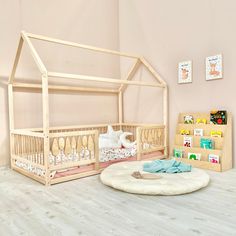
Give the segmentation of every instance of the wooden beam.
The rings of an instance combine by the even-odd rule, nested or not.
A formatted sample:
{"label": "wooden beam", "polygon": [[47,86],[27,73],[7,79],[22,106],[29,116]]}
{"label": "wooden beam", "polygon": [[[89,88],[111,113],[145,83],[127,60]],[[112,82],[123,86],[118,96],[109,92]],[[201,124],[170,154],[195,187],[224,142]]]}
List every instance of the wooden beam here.
{"label": "wooden beam", "polygon": [[46,68],[38,54],[30,40],[25,32],[22,31],[21,33],[22,37],[23,38],[25,42],[28,46],[30,50],[30,52],[37,66],[41,73],[42,74],[46,74],[47,72]]}
{"label": "wooden beam", "polygon": [[13,83],[14,78],[15,76],[16,70],[20,57],[22,49],[23,44],[23,40],[21,36],[20,39],[18,46],[17,51],[14,62],[10,77],[9,78],[9,83]]}
{"label": "wooden beam", "polygon": [[47,74],[43,74],[42,77],[42,96],[43,114],[43,127],[44,143],[43,148],[44,146],[44,163],[46,171],[45,170],[45,175],[46,185],[50,185],[50,179],[49,160],[50,143],[49,136],[49,105],[48,86],[48,79]]}
{"label": "wooden beam", "polygon": [[[80,92],[84,92],[101,93],[113,93],[117,94],[119,90],[113,89],[98,88],[92,87],[85,87],[73,86],[55,85],[48,85],[49,92],[50,91],[57,91]],[[13,87],[16,88],[34,89],[40,90],[42,89],[42,85],[41,84],[27,83],[13,83]]]}
{"label": "wooden beam", "polygon": [[39,137],[43,138],[44,136],[44,134],[39,132],[34,132],[28,129],[15,129],[10,131],[12,132],[10,133],[14,134],[23,135],[35,137]]}
{"label": "wooden beam", "polygon": [[159,82],[163,85],[166,85],[166,83],[161,77],[154,69],[150,64],[150,63],[147,62],[144,58],[140,58],[140,59],[143,64],[150,72],[157,80]]}
{"label": "wooden beam", "polygon": [[168,103],[168,88],[167,85],[164,89],[163,94],[163,121],[165,126],[164,141],[165,151],[164,149],[164,154],[168,156],[169,142],[169,123],[168,125],[169,121],[169,115],[168,108],[169,110]]}
{"label": "wooden beam", "polygon": [[[141,62],[140,59],[137,59],[137,60],[132,67],[127,76],[127,77],[124,79],[128,81],[131,80],[139,67]],[[122,84],[119,89],[119,91],[124,91],[126,89],[127,85],[128,84]]]}
{"label": "wooden beam", "polygon": [[15,124],[14,123],[14,110],[13,93],[13,88],[11,83],[9,83],[8,88],[8,99],[9,115],[9,122],[10,138],[10,156],[11,154],[10,163],[12,169],[13,167],[12,157],[14,148],[14,141],[13,136],[11,132],[14,128]]}
{"label": "wooden beam", "polygon": [[103,53],[111,54],[116,55],[133,58],[139,58],[138,56],[113,50],[111,50],[103,48],[86,45],[72,42],[58,39],[48,37],[40,35],[38,35],[30,33],[25,33],[28,37],[40,40],[54,43],[63,45],[70,46],[74,47],[81,48],[93,51],[97,51]]}
{"label": "wooden beam", "polygon": [[119,84],[124,84],[140,86],[159,87],[164,88],[165,86],[165,85],[154,83],[150,83],[139,81],[131,81],[116,79],[107,78],[103,77],[98,77],[83,75],[72,74],[62,73],[52,72],[48,72],[48,77],[63,78],[74,79],[88,81],[92,81],[108,83]]}
{"label": "wooden beam", "polygon": [[123,123],[123,92],[119,92],[118,97],[118,121],[119,123]]}

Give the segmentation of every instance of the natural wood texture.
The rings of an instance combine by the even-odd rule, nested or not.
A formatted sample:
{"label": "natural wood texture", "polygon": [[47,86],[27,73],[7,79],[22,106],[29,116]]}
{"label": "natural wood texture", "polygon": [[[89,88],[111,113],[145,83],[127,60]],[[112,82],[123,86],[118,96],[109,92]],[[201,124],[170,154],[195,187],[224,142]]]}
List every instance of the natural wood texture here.
{"label": "natural wood texture", "polygon": [[44,165],[36,162],[32,162],[32,160],[24,158],[19,156],[19,153],[17,156],[13,154],[12,157],[13,160],[15,161],[19,161],[23,163],[28,164],[34,167],[38,167],[39,168],[44,169]]}
{"label": "natural wood texture", "polygon": [[235,221],[236,217],[236,206],[235,202],[236,196],[236,168],[222,173],[207,171],[211,180],[209,185],[205,188],[190,194],[175,196],[144,196],[117,191],[102,184],[98,176],[94,176],[68,182],[64,184],[59,184],[47,189],[43,186],[11,170],[2,168],[0,171],[1,189],[0,187],[1,211],[0,217],[1,227],[1,235],[5,236],[16,235],[64,235],[73,236],[78,235],[85,236],[197,236],[232,236],[236,235]]}
{"label": "natural wood texture", "polygon": [[52,38],[40,35],[38,35],[30,33],[25,33],[28,37],[40,40],[54,43],[64,45],[69,46],[86,49],[88,50],[100,52],[109,54],[113,54],[115,55],[127,57],[134,58],[139,58],[138,56],[127,54],[129,53],[118,52],[120,51],[111,50],[103,48],[95,47],[93,46],[76,43],[63,40]]}
{"label": "natural wood texture", "polygon": [[166,82],[161,78],[161,77],[154,69],[150,64],[150,63],[147,62],[145,58],[141,57],[143,58],[140,58],[140,59],[143,64],[150,72],[156,79],[159,83],[164,85],[167,86]]}
{"label": "natural wood texture", "polygon": [[[38,35],[22,32],[9,82],[9,115],[11,142],[11,159],[13,168],[23,174],[47,185],[70,180],[95,174],[101,172],[99,156],[99,134],[106,133],[108,124],[55,127],[49,127],[49,91],[56,92],[64,91],[69,92],[102,93],[100,94],[114,94],[118,96],[118,123],[112,124],[113,130],[118,130],[122,129],[127,132],[132,132],[133,136],[128,138],[132,141],[137,140],[137,159],[141,160],[145,153],[151,153],[158,150],[164,151],[164,155],[168,153],[168,95],[167,86],[163,79],[158,75],[150,64],[143,58],[116,51],[60,40]],[[37,51],[31,42],[31,38],[69,46],[81,48],[99,52],[132,58],[136,60],[125,79],[115,79],[85,75],[70,74],[53,72],[48,72]],[[124,123],[123,104],[123,92],[128,85],[141,86],[145,86],[164,89],[163,98],[163,124],[128,124]],[[42,93],[43,117],[43,128],[16,129],[14,126],[14,112],[13,105],[14,97],[13,95],[14,89],[24,89],[31,92],[37,90]],[[33,58],[41,74],[42,84],[26,83],[21,83],[14,81],[15,74],[19,60],[23,43],[28,47]],[[57,85],[49,85],[49,77],[60,78],[77,79],[77,80],[116,84],[120,85],[118,89],[99,87],[88,87]],[[141,81],[132,81],[132,80],[141,63],[147,68],[155,78],[157,83],[152,83]],[[76,168],[84,165],[94,165],[93,170],[58,178],[56,176],[57,171],[67,171],[68,168]]]}
{"label": "natural wood texture", "polygon": [[24,32],[21,33],[21,34],[24,41],[28,46],[30,50],[30,52],[39,70],[42,74],[46,74],[47,72],[46,68],[38,54],[33,45],[29,39],[26,33]]}
{"label": "natural wood texture", "polygon": [[178,159],[175,160],[180,161],[185,163],[190,164],[195,167],[198,168],[199,168],[215,171],[220,172],[221,170],[221,165],[219,164],[211,163],[207,161],[205,161],[191,160],[186,158],[185,158],[180,159],[182,160]]}
{"label": "natural wood texture", "polygon": [[52,72],[48,72],[48,77],[57,78],[65,78],[78,80],[87,81],[92,81],[108,83],[117,84],[124,84],[140,86],[157,87],[164,88],[165,86],[161,84],[144,82],[140,81],[130,81],[118,79],[108,78],[103,77],[99,77],[83,75],[74,74],[62,73]]}
{"label": "natural wood texture", "polygon": [[[172,149],[176,148],[179,149],[184,150],[185,154],[184,158],[178,159],[177,157],[176,160],[185,162],[189,163],[193,166],[206,169],[217,171],[224,171],[228,170],[232,168],[232,117],[231,113],[227,112],[227,125],[218,125],[210,124],[210,113],[197,113],[180,113],[178,119],[175,138],[174,145]],[[200,147],[200,138],[208,138],[213,140],[215,145],[215,149],[204,149]],[[184,147],[183,145],[184,135],[181,135],[180,132],[182,129],[189,130],[190,134],[189,137],[192,137],[192,147]],[[189,152],[201,154],[201,161],[191,160],[187,159],[187,155]],[[209,162],[208,159],[209,154],[219,155],[220,159],[220,163],[218,164]],[[194,124],[184,124],[184,116],[189,115],[193,116]],[[223,135],[220,137],[211,137],[210,134],[211,130],[217,131],[221,131]],[[194,129],[203,129],[203,136],[194,136]],[[208,124],[195,124],[197,118],[206,119]]]}
{"label": "natural wood texture", "polygon": [[98,174],[101,172],[98,170],[92,170],[94,171],[90,171],[82,173],[72,175],[61,177],[56,178],[51,180],[51,184],[55,184],[68,181],[73,180],[80,178],[86,177]]}
{"label": "natural wood texture", "polygon": [[118,122],[121,123],[123,122],[123,92],[119,92],[118,99]]}
{"label": "natural wood texture", "polygon": [[49,105],[48,86],[48,76],[44,74],[42,76],[42,95],[43,113],[43,125],[44,143],[44,163],[46,171],[46,185],[50,185],[50,179],[49,174],[50,176],[49,163],[49,158],[48,160],[50,147],[49,138]]}
{"label": "natural wood texture", "polygon": [[141,159],[141,153],[142,149],[141,144],[142,146],[141,133],[141,129],[139,126],[136,130],[137,140],[137,160],[140,161]]}
{"label": "natural wood texture", "polygon": [[[12,130],[14,130],[14,114],[13,97],[13,88],[11,82],[10,82],[8,86],[8,99],[9,115],[9,124],[10,140],[10,152],[11,156],[13,154],[14,144],[12,134]],[[12,164],[13,166],[12,160],[10,162],[12,167]],[[10,81],[14,78],[13,77],[9,79],[11,80]],[[14,73],[13,71],[13,75],[14,77]]]}
{"label": "natural wood texture", "polygon": [[43,133],[34,132],[30,130],[15,129],[10,133],[15,134],[24,135],[36,137],[42,137],[43,139],[44,135]]}
{"label": "natural wood texture", "polygon": [[17,67],[20,57],[23,44],[23,40],[21,36],[20,38],[16,54],[13,66],[10,77],[9,78],[9,84],[12,84],[14,79]]}
{"label": "natural wood texture", "polygon": [[165,127],[165,131],[164,136],[165,136],[164,141],[165,139],[164,147],[165,145],[165,150],[164,152],[167,157],[169,153],[169,144],[168,139],[169,141],[169,134],[168,136],[169,132],[168,130],[169,124],[168,125],[169,119],[169,108],[168,103],[169,105],[168,98],[168,89],[167,84],[163,91],[163,122]]}
{"label": "natural wood texture", "polygon": [[[49,91],[54,92],[52,91],[57,91],[76,92],[83,92],[102,93],[106,93],[117,94],[119,90],[113,89],[98,88],[92,87],[83,87],[73,86],[55,85],[48,85],[48,87]],[[42,86],[41,84],[25,83],[13,83],[13,88],[17,88],[32,89],[42,90]]]}
{"label": "natural wood texture", "polygon": [[[134,65],[133,65],[126,78],[127,81],[131,80],[134,76],[136,72],[140,66],[141,63],[140,59],[137,59],[137,60]],[[127,84],[125,85],[126,84],[122,84],[119,89],[119,92],[121,92],[125,91],[126,87],[127,89]]]}
{"label": "natural wood texture", "polygon": [[[141,154],[146,153],[163,150],[165,150],[165,146],[164,145],[165,141],[164,136],[164,132],[165,128],[157,126],[150,126],[144,127],[146,126],[142,127],[138,127],[136,131],[137,137],[137,160],[141,160]],[[164,155],[166,156],[165,152]]]}

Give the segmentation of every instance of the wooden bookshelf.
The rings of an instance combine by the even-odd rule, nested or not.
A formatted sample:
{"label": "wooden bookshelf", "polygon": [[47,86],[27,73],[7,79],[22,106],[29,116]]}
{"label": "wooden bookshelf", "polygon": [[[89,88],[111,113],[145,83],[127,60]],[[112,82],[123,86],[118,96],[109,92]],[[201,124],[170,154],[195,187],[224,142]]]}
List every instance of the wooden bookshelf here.
{"label": "wooden bookshelf", "polygon": [[[231,113],[227,113],[227,125],[218,125],[210,124],[210,113],[180,113],[178,119],[174,143],[174,144],[172,149],[173,153],[175,148],[184,151],[184,158],[174,158],[178,161],[190,164],[195,167],[217,171],[224,171],[228,170],[232,168],[232,117]],[[201,138],[208,138],[213,140],[215,145],[214,149],[204,149],[200,147],[200,142]],[[192,147],[184,147],[184,135],[180,134],[181,129],[190,130],[190,135],[186,135],[192,138]],[[220,161],[219,163],[212,163],[208,161],[208,155],[211,154],[219,155]],[[188,153],[201,153],[201,160],[192,160],[188,159]],[[193,116],[194,124],[184,124],[184,116],[189,115]],[[218,131],[222,131],[222,137],[211,137],[209,133],[213,130]],[[194,136],[194,129],[203,129],[203,136]],[[207,119],[207,124],[196,124],[197,118],[203,118]]]}

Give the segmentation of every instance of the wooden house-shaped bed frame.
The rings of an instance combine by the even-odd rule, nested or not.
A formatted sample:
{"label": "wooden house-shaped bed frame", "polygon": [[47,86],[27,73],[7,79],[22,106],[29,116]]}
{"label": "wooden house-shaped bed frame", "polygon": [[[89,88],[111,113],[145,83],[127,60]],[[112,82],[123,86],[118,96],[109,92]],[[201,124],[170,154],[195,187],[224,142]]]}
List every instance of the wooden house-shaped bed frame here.
{"label": "wooden house-shaped bed frame", "polygon": [[[161,77],[144,58],[117,51],[105,49],[47,37],[24,32],[22,31],[12,71],[9,80],[8,88],[9,108],[10,141],[11,157],[11,168],[25,175],[46,185],[53,184],[100,173],[103,168],[99,160],[99,155],[98,138],[100,133],[105,133],[108,124],[90,125],[84,125],[69,127],[49,127],[49,95],[50,91],[83,92],[91,92],[101,94],[116,94],[118,97],[118,123],[112,124],[113,130],[120,130],[132,132],[137,143],[137,152],[135,159],[139,160],[156,158],[156,155],[146,155],[157,152],[162,153],[164,157],[168,155],[168,88],[166,83]],[[115,55],[135,59],[135,62],[125,79],[117,79],[89,76],[85,75],[60,73],[48,71],[43,63],[31,41],[31,39],[39,40],[57,44],[86,49],[95,52]],[[126,88],[131,85],[138,86],[143,86],[163,88],[163,124],[146,124],[124,123],[123,118],[123,94]],[[13,102],[15,89],[22,89],[29,91],[38,90],[42,92],[43,118],[43,128],[19,129],[15,129],[14,118],[14,111]],[[30,50],[31,55],[41,74],[42,84],[19,82],[15,81],[15,75],[24,42]],[[58,78],[74,79],[82,81],[93,81],[120,85],[118,89],[90,87],[55,85],[50,85],[49,81],[51,77]],[[143,64],[156,80],[155,83],[140,81],[131,81],[137,70]],[[62,155],[69,157],[73,152],[77,158],[68,158],[64,161],[55,163],[51,158],[56,158],[55,155]],[[86,151],[86,158],[82,157]]]}

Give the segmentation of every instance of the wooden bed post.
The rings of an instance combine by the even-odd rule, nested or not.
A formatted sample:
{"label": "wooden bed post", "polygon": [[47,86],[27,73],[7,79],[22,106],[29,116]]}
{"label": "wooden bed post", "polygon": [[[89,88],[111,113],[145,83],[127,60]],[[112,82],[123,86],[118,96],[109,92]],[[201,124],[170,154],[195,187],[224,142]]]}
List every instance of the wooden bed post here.
{"label": "wooden bed post", "polygon": [[[9,80],[8,88],[9,108],[10,141],[11,153],[11,167],[21,173],[46,185],[53,184],[99,173],[102,169],[99,164],[99,149],[98,136],[99,132],[103,132],[107,125],[70,127],[61,127],[60,133],[50,133],[50,130],[58,130],[50,127],[49,116],[49,91],[93,92],[91,93],[113,94],[117,94],[118,116],[118,123],[112,126],[119,127],[125,131],[131,131],[135,134],[136,130],[137,148],[137,160],[141,160],[147,154],[156,151],[164,150],[164,154],[168,156],[168,88],[166,83],[156,71],[144,58],[117,51],[90,46],[28,33],[22,31],[12,71]],[[92,51],[126,57],[136,60],[130,69],[127,76],[123,79],[101,77],[79,74],[73,74],[53,72],[48,71],[31,41],[32,38],[38,40],[84,49]],[[129,85],[134,86],[144,86],[163,89],[163,121],[164,125],[150,124],[124,124],[124,92]],[[43,123],[43,128],[21,129],[15,129],[14,124],[13,93],[15,88],[25,88],[31,90],[37,89],[42,93]],[[64,146],[66,155],[73,150],[80,154],[81,148],[81,140],[76,140],[76,136],[86,137],[83,146],[89,150],[91,160],[75,160],[75,163],[65,163],[59,166],[50,165],[49,155],[50,153],[50,139],[62,137],[63,136],[66,144],[68,137],[73,137],[69,146],[73,146],[72,149],[66,145]],[[42,82],[37,84],[33,83],[25,83],[14,81],[16,71],[22,49],[23,43],[27,45],[30,51],[32,58],[41,74]],[[50,78],[60,78],[90,82],[98,82],[121,85],[117,88],[97,87],[86,87],[49,84]],[[94,163],[94,170],[90,171],[71,175],[66,177],[50,178],[50,171],[62,170],[72,167],[77,167],[81,165],[88,165]],[[156,80],[155,83],[133,80],[135,74],[143,64]],[[21,163],[29,167],[27,168],[21,168]],[[95,157],[93,159],[91,152],[94,152]],[[32,170],[31,166],[37,168]],[[88,128],[91,130],[84,131]],[[58,156],[55,153],[54,157]],[[90,140],[88,145],[88,138]]]}
{"label": "wooden bed post", "polygon": [[120,125],[123,123],[123,92],[120,91],[118,94],[118,121]]}
{"label": "wooden bed post", "polygon": [[169,122],[168,117],[168,89],[167,84],[163,91],[163,120],[165,127],[165,137],[164,141],[165,141],[164,145],[165,149],[164,151],[164,155],[168,156],[169,152],[168,139],[169,138],[168,135],[168,129],[169,131],[168,126],[169,128],[168,120]]}
{"label": "wooden bed post", "polygon": [[42,76],[42,92],[43,116],[43,125],[44,143],[44,158],[45,174],[46,178],[45,179],[45,185],[50,185],[50,181],[49,158],[50,143],[49,136],[49,105],[48,86],[48,78],[47,73],[44,73]]}
{"label": "wooden bed post", "polygon": [[11,83],[9,83],[8,86],[8,98],[9,114],[9,122],[10,138],[10,156],[11,154],[10,163],[10,167],[13,168],[14,163],[12,162],[12,158],[14,147],[14,141],[12,132],[14,129],[14,109],[13,102],[14,104],[13,95],[13,87]]}
{"label": "wooden bed post", "polygon": [[23,41],[22,37],[20,37],[14,62],[10,77],[9,76],[8,87],[8,98],[9,116],[9,121],[10,139],[10,156],[11,154],[10,161],[10,165],[12,169],[14,164],[12,161],[12,156],[14,148],[14,142],[12,132],[15,128],[14,121],[14,103],[13,88],[13,84],[17,67],[20,57],[23,45]]}

